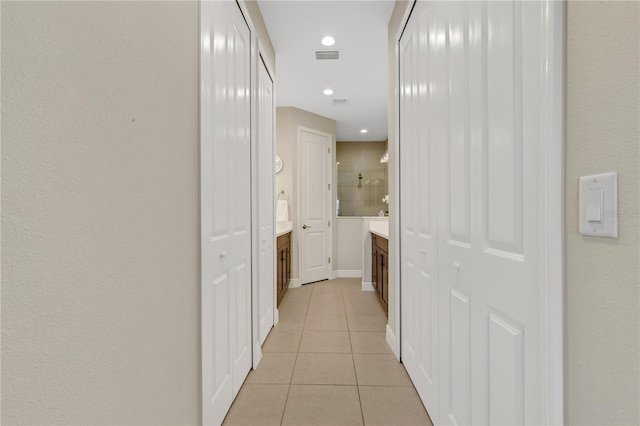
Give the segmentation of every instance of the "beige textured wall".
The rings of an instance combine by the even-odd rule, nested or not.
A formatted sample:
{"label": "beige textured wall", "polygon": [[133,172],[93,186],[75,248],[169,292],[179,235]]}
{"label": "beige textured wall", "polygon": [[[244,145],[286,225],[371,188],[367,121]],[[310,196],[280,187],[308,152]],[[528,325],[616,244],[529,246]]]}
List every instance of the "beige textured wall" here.
{"label": "beige textured wall", "polygon": [[[566,319],[566,392],[565,399],[567,424],[640,424],[639,339],[640,334],[639,277],[639,154],[640,114],[639,33],[640,11],[638,2],[568,2],[567,16],[566,145]],[[580,176],[612,171],[618,171],[619,205],[619,239],[585,237],[578,235],[578,180]]]}
{"label": "beige textured wall", "polygon": [[[298,184],[297,180],[296,167],[298,155],[297,139],[298,125],[332,134],[332,161],[334,173],[331,180],[335,183],[335,157],[336,147],[335,143],[336,127],[336,121],[293,107],[276,107],[276,154],[280,156],[284,165],[280,173],[276,175],[276,191],[278,195],[283,189],[288,197],[290,219],[293,223],[292,240],[292,268],[291,275],[293,279],[299,278],[298,257],[298,230],[302,225],[298,223],[297,198]],[[332,270],[336,270],[337,266],[336,257],[336,227],[333,226],[333,239]],[[332,185],[333,198],[332,214],[335,218],[335,205],[336,185]]]}
{"label": "beige textured wall", "polygon": [[363,253],[364,249],[363,238],[363,217],[338,217],[336,220],[336,227],[337,231],[336,246],[337,251],[336,256],[336,269],[340,271],[352,271],[357,270],[362,271],[363,265]]}
{"label": "beige textured wall", "polygon": [[2,308],[2,424],[196,424],[201,422],[198,147],[198,6],[196,2],[14,2],[2,2]]}

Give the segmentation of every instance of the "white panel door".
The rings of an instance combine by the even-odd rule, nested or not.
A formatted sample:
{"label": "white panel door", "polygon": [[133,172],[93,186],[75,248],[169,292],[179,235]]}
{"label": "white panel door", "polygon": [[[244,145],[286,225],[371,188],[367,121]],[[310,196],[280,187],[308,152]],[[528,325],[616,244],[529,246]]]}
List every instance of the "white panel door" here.
{"label": "white panel door", "polygon": [[[476,307],[476,296],[485,283],[474,286],[474,276],[471,268],[472,250],[477,242],[471,239],[471,188],[473,184],[470,173],[471,162],[470,93],[471,86],[469,79],[472,73],[481,73],[481,68],[471,68],[471,52],[476,53],[479,45],[470,46],[468,36],[479,28],[470,28],[470,17],[479,14],[481,6],[463,2],[433,4],[433,20],[437,22],[436,38],[438,46],[436,55],[433,59],[438,69],[435,85],[440,88],[434,108],[441,113],[435,124],[438,137],[438,202],[436,207],[439,226],[439,291],[440,315],[439,328],[440,342],[439,353],[441,377],[439,385],[441,395],[438,420],[440,424],[468,424],[472,422],[471,413],[472,387],[471,362],[472,356],[471,339],[472,327],[478,326],[472,322],[472,309]],[[481,353],[473,352],[473,358],[482,357]]]}
{"label": "white panel door", "polygon": [[[476,54],[472,61],[477,70],[482,70],[481,77],[471,73],[471,88],[470,130],[473,135],[472,170],[472,263],[467,265],[460,261],[460,275],[468,274],[472,284],[471,353],[478,353],[471,364],[473,389],[472,421],[495,424],[546,424],[543,390],[547,388],[544,372],[547,368],[544,302],[546,291],[542,253],[546,251],[543,235],[547,233],[544,217],[549,213],[544,209],[546,173],[541,162],[549,139],[544,126],[551,107],[545,103],[546,81],[550,68],[544,43],[553,38],[550,12],[554,2],[511,2],[486,2],[479,10],[477,28],[483,28],[481,39],[473,41]],[[450,261],[457,261],[453,252]]]}
{"label": "white panel door", "polygon": [[401,144],[400,153],[400,173],[401,203],[400,207],[401,269],[401,348],[402,360],[429,414],[438,409],[438,346],[437,215],[435,210],[437,185],[436,177],[437,167],[435,121],[438,117],[434,109],[434,101],[427,91],[431,91],[432,96],[438,88],[433,87],[435,65],[424,52],[432,50],[429,28],[433,23],[428,12],[433,6],[418,2],[400,42],[400,109],[402,116],[400,123]]}
{"label": "white panel door", "polygon": [[[544,394],[549,388],[545,303],[547,297],[542,254],[546,249],[546,196],[547,169],[542,164],[550,144],[549,118],[552,108],[549,92],[550,52],[554,35],[553,2],[418,2],[400,41],[401,262],[402,320],[402,359],[435,424],[544,424],[549,419]],[[430,374],[414,348],[437,348],[437,374]],[[419,225],[421,221],[432,225],[429,232]],[[427,173],[431,180],[420,179],[420,173]],[[426,320],[435,312],[438,318]]]}
{"label": "white panel door", "polygon": [[301,284],[313,282],[330,278],[331,234],[330,230],[331,210],[331,192],[330,188],[331,160],[330,149],[333,135],[319,131],[299,127],[299,174],[300,178],[299,185],[300,214],[299,229],[299,267]]}
{"label": "white panel door", "polygon": [[208,424],[220,424],[251,367],[251,213],[250,102],[250,31],[236,3],[231,1],[202,2],[201,9],[201,256],[202,280],[202,319],[203,423]]}
{"label": "white panel door", "polygon": [[258,90],[258,145],[257,149],[258,187],[259,257],[258,291],[259,305],[258,312],[259,343],[263,344],[274,323],[275,287],[275,263],[274,246],[275,242],[274,223],[275,196],[274,181],[274,162],[275,164],[273,129],[274,112],[273,105],[273,82],[263,62],[259,61]]}

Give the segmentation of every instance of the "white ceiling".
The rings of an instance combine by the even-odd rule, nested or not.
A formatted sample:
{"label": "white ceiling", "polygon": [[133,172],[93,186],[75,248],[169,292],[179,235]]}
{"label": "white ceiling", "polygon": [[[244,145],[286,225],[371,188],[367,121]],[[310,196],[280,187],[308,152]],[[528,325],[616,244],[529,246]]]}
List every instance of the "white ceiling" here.
{"label": "white ceiling", "polygon": [[[259,5],[276,52],[276,106],[292,106],[337,120],[337,141],[381,141],[387,139],[387,85],[387,29],[394,2],[386,0],[368,1],[352,0],[330,1],[299,1],[259,0]],[[340,51],[340,60],[315,60],[315,50],[335,49]],[[328,34],[337,40],[334,46],[326,47],[321,44],[321,39]],[[346,105],[332,105],[333,98],[349,98]],[[333,88],[334,94],[328,97],[322,93],[325,88]],[[359,133],[362,128],[369,129],[366,134]]]}

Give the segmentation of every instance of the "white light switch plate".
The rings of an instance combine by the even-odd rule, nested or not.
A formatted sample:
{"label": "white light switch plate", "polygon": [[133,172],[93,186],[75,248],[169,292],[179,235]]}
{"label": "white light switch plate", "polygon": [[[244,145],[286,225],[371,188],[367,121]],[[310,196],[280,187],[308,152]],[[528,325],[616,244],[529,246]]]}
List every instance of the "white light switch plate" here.
{"label": "white light switch plate", "polygon": [[579,231],[581,235],[601,237],[605,237],[618,238],[617,195],[617,173],[613,172],[597,175],[585,176],[580,178],[580,188]]}

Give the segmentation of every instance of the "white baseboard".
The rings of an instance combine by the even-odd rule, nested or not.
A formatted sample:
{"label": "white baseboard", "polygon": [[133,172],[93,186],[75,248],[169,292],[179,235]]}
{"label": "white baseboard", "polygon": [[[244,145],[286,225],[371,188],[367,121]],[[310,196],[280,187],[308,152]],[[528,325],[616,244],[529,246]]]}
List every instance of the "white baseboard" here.
{"label": "white baseboard", "polygon": [[279,320],[279,312],[277,308],[276,308],[274,312],[274,326],[276,326],[278,324]]}
{"label": "white baseboard", "polygon": [[397,339],[388,323],[386,326],[386,341],[392,350],[395,356],[398,360],[399,362],[400,358],[398,349]]}
{"label": "white baseboard", "polygon": [[338,272],[340,271],[332,270],[330,276],[329,280],[330,279],[335,279],[339,277]]}
{"label": "white baseboard", "polygon": [[289,283],[288,288],[294,288],[301,287],[300,280],[299,278],[291,278]]}
{"label": "white baseboard", "polygon": [[337,278],[361,278],[362,274],[362,270],[338,270],[334,272],[338,273],[337,274]]}
{"label": "white baseboard", "polygon": [[362,281],[362,291],[375,291],[374,287],[372,282],[368,282]]}

